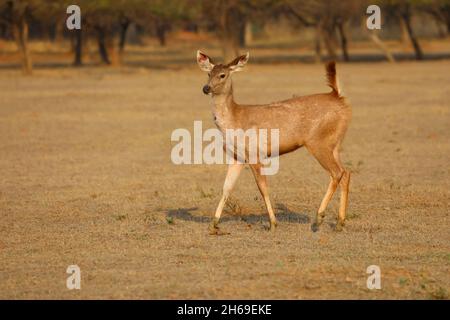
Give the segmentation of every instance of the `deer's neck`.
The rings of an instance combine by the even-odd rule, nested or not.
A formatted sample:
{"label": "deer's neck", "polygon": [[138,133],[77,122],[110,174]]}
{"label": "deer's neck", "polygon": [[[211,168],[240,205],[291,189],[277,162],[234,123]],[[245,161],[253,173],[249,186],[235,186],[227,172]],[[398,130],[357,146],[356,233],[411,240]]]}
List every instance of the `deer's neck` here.
{"label": "deer's neck", "polygon": [[222,130],[231,127],[231,123],[233,115],[233,111],[235,106],[236,105],[234,101],[232,87],[229,92],[224,94],[217,95],[213,95],[212,100],[213,103],[212,108],[213,117],[214,121],[218,127]]}

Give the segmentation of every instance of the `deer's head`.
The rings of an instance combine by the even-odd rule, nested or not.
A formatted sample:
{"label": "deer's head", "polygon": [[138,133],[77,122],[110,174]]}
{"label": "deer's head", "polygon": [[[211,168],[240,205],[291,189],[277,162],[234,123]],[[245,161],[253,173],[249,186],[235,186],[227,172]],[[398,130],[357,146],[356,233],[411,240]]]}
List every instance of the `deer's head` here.
{"label": "deer's head", "polygon": [[205,54],[200,51],[197,51],[197,62],[201,70],[208,73],[208,80],[207,84],[203,88],[203,93],[208,94],[217,95],[228,94],[231,90],[231,74],[235,72],[240,71],[247,62],[249,58],[249,52],[236,58],[231,62],[225,65],[223,64],[214,64],[211,58]]}

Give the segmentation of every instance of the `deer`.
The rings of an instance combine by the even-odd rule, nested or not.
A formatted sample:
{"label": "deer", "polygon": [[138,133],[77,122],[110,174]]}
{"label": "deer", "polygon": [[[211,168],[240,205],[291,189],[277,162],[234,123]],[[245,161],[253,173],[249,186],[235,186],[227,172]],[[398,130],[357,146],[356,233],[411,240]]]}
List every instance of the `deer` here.
{"label": "deer", "polygon": [[[244,130],[252,128],[279,129],[279,156],[304,147],[314,157],[330,176],[330,181],[326,192],[316,213],[315,220],[311,225],[312,232],[318,231],[325,218],[325,210],[339,185],[341,191],[338,215],[335,230],[342,231],[345,223],[351,173],[343,165],[340,158],[340,147],[351,120],[351,107],[341,92],[336,73],[336,63],[332,61],[326,63],[326,71],[327,85],[331,88],[331,92],[300,96],[281,101],[257,105],[246,105],[235,102],[233,94],[232,74],[242,70],[249,60],[249,53],[237,57],[227,64],[217,64],[206,54],[197,50],[197,62],[200,69],[208,74],[208,80],[202,89],[203,93],[212,97],[212,109],[214,121],[219,130],[240,128]],[[226,233],[221,231],[218,225],[224,207],[246,162],[237,162],[229,164],[224,183],[221,197],[210,226],[210,234],[217,235]],[[277,220],[269,196],[267,180],[266,176],[261,173],[262,164],[258,162],[249,165],[265,204],[270,222],[270,231],[275,231],[277,224]]]}

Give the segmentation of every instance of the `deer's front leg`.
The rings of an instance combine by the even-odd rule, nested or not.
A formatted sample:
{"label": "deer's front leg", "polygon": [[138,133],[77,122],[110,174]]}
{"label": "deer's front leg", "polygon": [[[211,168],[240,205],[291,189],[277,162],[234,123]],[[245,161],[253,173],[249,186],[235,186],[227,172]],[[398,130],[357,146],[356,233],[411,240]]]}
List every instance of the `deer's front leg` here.
{"label": "deer's front leg", "polygon": [[245,164],[239,163],[235,163],[229,165],[223,188],[223,194],[221,199],[216,210],[215,215],[210,228],[210,234],[219,234],[219,230],[218,225],[224,206],[238,178]]}
{"label": "deer's front leg", "polygon": [[250,166],[254,175],[255,179],[256,182],[260,192],[263,197],[269,217],[270,221],[270,231],[275,231],[275,229],[277,225],[277,221],[270,201],[267,182],[266,176],[261,174],[261,164],[251,164]]}

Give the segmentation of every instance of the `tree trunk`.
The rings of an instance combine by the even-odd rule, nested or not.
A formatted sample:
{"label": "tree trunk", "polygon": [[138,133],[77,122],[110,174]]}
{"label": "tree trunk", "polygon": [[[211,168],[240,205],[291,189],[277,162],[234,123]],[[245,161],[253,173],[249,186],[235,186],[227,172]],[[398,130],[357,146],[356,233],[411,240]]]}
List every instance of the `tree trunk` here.
{"label": "tree trunk", "polygon": [[119,52],[118,53],[118,48],[114,45],[114,41],[113,37],[109,36],[107,39],[106,43],[109,57],[110,59],[110,64],[113,66],[119,66],[121,63],[121,56]]}
{"label": "tree trunk", "polygon": [[246,44],[246,27],[247,23],[246,19],[239,19],[239,22],[237,27],[238,31],[238,36],[237,34],[239,47],[244,48],[245,48]]}
{"label": "tree trunk", "polygon": [[120,33],[119,46],[119,51],[121,55],[124,51],[127,37],[127,32],[129,28],[130,24],[130,20],[126,20],[121,23]]}
{"label": "tree trunk", "polygon": [[161,21],[156,21],[155,23],[155,27],[156,35],[160,45],[164,47],[166,44],[166,35],[168,27],[167,24]]}
{"label": "tree trunk", "polygon": [[316,27],[314,48],[315,52],[315,61],[316,63],[320,63],[322,60],[322,51],[321,44],[322,32],[322,27],[319,23]]}
{"label": "tree trunk", "polygon": [[82,60],[83,42],[82,29],[76,29],[74,35],[75,40],[74,47],[74,53],[75,53],[73,65],[76,66],[82,66]]}
{"label": "tree trunk", "polygon": [[406,48],[409,47],[409,38],[407,28],[404,20],[400,18],[401,39],[402,46]]}
{"label": "tree trunk", "polygon": [[222,44],[223,56],[224,62],[226,63],[234,59],[239,53],[239,44],[240,20],[244,18],[236,8],[229,8],[226,10],[224,10],[220,19],[220,36]]}
{"label": "tree trunk", "polygon": [[447,35],[447,29],[446,25],[445,14],[441,11],[432,10],[428,11],[428,13],[433,19],[435,23],[439,39],[444,39]]}
{"label": "tree trunk", "polygon": [[343,23],[341,22],[340,21],[337,25],[340,37],[341,43],[341,48],[343,56],[343,60],[347,62],[350,60],[348,52],[348,39],[346,31]]}
{"label": "tree trunk", "polygon": [[58,21],[56,24],[55,31],[55,35],[54,42],[59,43],[63,41],[64,37],[64,33],[65,21]]}
{"label": "tree trunk", "polygon": [[49,41],[54,43],[56,39],[56,23],[52,23],[52,24],[48,26],[47,33]]}
{"label": "tree trunk", "polygon": [[423,53],[419,43],[413,31],[411,23],[411,17],[409,13],[403,13],[402,15],[401,13],[401,18],[405,24],[406,30],[408,34],[410,40],[413,46],[415,53],[416,60],[422,60],[423,58]]}
{"label": "tree trunk", "polygon": [[245,23],[244,38],[243,44],[245,45],[248,45],[252,43],[253,41],[253,26],[251,22],[248,21]]}
{"label": "tree trunk", "polygon": [[378,35],[378,31],[376,30],[369,30],[366,25],[366,20],[362,18],[361,23],[362,29],[368,33],[369,38],[375,45],[384,55],[389,62],[394,63],[395,63],[395,59],[393,55],[387,47],[379,37]]}
{"label": "tree trunk", "polygon": [[450,34],[450,4],[444,14],[446,29],[447,27],[447,34]]}
{"label": "tree trunk", "polygon": [[324,30],[323,35],[323,36],[325,47],[327,51],[329,59],[334,60],[335,60],[337,56],[336,54],[335,47],[333,30],[331,30],[327,28],[327,29]]}
{"label": "tree trunk", "polygon": [[8,39],[8,26],[5,22],[5,24],[0,23],[0,37],[6,39]]}
{"label": "tree trunk", "polygon": [[436,26],[437,31],[437,35],[439,39],[445,39],[445,38],[447,35],[446,28],[444,28],[442,24],[439,20],[435,19],[434,21]]}
{"label": "tree trunk", "polygon": [[106,42],[105,30],[103,28],[99,27],[97,27],[97,32],[98,48],[99,52],[102,62],[108,65],[112,64],[111,63],[108,53]]}
{"label": "tree trunk", "polygon": [[24,15],[23,15],[13,23],[13,31],[14,37],[18,47],[21,57],[22,69],[24,74],[31,75],[32,73],[32,62],[28,45],[28,25]]}
{"label": "tree trunk", "polygon": [[227,63],[231,61],[236,57],[238,56],[239,52],[238,46],[235,37],[228,35],[224,35],[222,39],[222,43],[223,57],[224,63]]}
{"label": "tree trunk", "polygon": [[385,45],[381,39],[380,39],[375,31],[375,30],[370,31],[369,29],[369,37],[374,43],[383,53],[386,58],[389,62],[393,63],[395,62],[395,58],[394,57],[387,47]]}
{"label": "tree trunk", "polygon": [[[118,54],[117,52],[118,58],[118,63],[122,65],[124,53],[128,30],[129,30],[130,22],[128,19],[125,18],[121,21],[120,26],[119,41]],[[113,49],[114,51],[114,46]]]}

